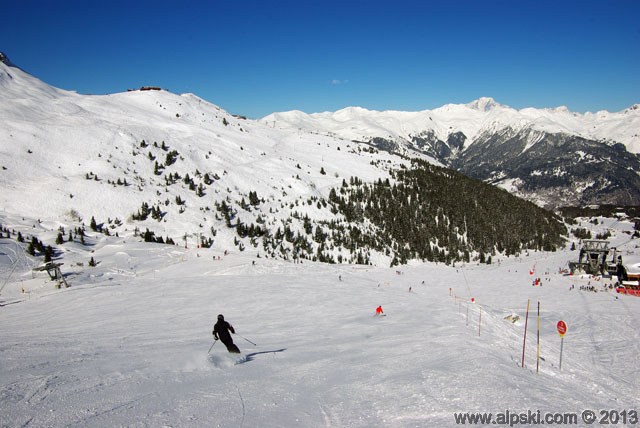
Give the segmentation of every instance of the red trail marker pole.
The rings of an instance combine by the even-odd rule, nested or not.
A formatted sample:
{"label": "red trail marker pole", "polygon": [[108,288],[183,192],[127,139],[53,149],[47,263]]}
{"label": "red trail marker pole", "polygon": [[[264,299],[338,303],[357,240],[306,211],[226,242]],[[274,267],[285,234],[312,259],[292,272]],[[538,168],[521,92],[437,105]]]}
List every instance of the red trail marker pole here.
{"label": "red trail marker pole", "polygon": [[559,370],[561,370],[562,366],[563,345],[564,335],[566,334],[567,330],[567,326],[565,322],[561,320],[557,323],[557,329],[559,334],[561,338],[560,359],[559,364]]}

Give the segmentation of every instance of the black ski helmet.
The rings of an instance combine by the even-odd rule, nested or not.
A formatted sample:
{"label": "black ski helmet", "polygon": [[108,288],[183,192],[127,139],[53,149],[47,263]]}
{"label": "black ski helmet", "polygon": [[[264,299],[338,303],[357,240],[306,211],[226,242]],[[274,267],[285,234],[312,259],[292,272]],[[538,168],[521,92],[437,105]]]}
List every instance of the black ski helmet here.
{"label": "black ski helmet", "polygon": [[219,314],[217,318],[219,320],[224,320],[224,316],[221,314]]}

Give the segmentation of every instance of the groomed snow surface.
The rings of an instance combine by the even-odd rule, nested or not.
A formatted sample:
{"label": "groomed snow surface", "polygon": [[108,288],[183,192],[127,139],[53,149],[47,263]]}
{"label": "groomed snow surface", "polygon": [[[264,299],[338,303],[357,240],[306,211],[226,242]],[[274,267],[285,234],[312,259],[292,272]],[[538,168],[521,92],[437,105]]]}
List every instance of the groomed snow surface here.
{"label": "groomed snow surface", "polygon": [[[455,412],[581,412],[586,409],[640,410],[640,389],[638,385],[640,298],[601,290],[613,280],[567,275],[559,272],[578,252],[532,253],[516,258],[495,257],[491,265],[416,264],[392,269],[285,262],[211,250],[132,242],[121,238],[96,236],[90,248],[65,246],[63,271],[71,287],[57,290],[45,274],[30,272],[39,262],[22,254],[14,240],[0,239],[0,403],[2,427],[395,427],[455,426]],[[220,342],[213,345],[211,330],[219,312],[236,328],[235,341],[244,354],[228,354]],[[623,257],[638,251],[628,235],[620,232],[631,224],[611,220],[613,246],[625,243]],[[560,340],[555,324],[562,319],[567,323],[562,366],[559,370]],[[521,365],[526,301],[531,300],[524,369]],[[540,302],[540,367],[536,373],[537,304]],[[99,264],[93,268],[78,265],[92,255]],[[374,317],[376,306],[381,305],[386,316]],[[505,319],[509,314],[521,317],[514,324]],[[591,285],[599,292],[583,291],[579,287]],[[531,286],[536,277],[542,278],[542,287]]]}

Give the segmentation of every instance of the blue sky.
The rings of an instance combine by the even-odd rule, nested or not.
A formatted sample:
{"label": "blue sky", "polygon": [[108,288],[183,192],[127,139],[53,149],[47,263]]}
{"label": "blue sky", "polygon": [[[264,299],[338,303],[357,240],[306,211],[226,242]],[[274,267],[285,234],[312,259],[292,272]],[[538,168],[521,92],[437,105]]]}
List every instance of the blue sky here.
{"label": "blue sky", "polygon": [[640,0],[563,0],[496,0],[384,1],[368,0],[317,1],[263,0],[221,1],[50,0],[1,0],[0,50],[23,69],[52,85],[82,93],[100,94],[117,92],[146,85],[157,85],[177,93],[192,92],[234,114],[258,118],[273,112],[297,109],[308,112],[333,111],[350,105],[379,110],[419,110],[435,108],[447,103],[465,103],[486,95],[515,108],[568,106],[573,111],[621,110],[640,101]]}

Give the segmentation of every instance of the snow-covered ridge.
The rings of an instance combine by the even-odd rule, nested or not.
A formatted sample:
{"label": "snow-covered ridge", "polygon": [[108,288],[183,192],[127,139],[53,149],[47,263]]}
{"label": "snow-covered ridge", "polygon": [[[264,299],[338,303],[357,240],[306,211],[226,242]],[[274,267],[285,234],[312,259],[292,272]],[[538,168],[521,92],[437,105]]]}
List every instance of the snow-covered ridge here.
{"label": "snow-covered ridge", "polygon": [[[108,222],[122,236],[131,236],[136,228],[144,232],[146,227],[160,236],[178,240],[187,235],[192,243],[195,236],[215,239],[217,248],[232,248],[235,234],[216,213],[216,205],[224,201],[234,205],[254,191],[261,200],[260,209],[242,210],[238,218],[248,224],[256,223],[261,212],[268,213],[269,227],[287,218],[292,207],[302,215],[313,212],[321,221],[331,217],[330,209],[307,201],[328,197],[330,190],[354,175],[367,182],[389,178],[389,169],[407,161],[388,153],[365,151],[363,146],[335,137],[274,129],[260,122],[236,117],[193,94],[174,94],[165,90],[129,91],[106,95],[84,95],[55,88],[19,69],[0,61],[0,212],[62,224],[72,218],[81,218],[86,225],[93,215],[98,222]],[[163,208],[162,222],[151,218],[143,222],[132,219],[144,203]],[[197,192],[184,182],[188,175],[202,186]],[[179,175],[180,179],[168,179],[170,175]]]}
{"label": "snow-covered ridge", "polygon": [[0,52],[0,61],[8,66],[16,67],[15,66],[15,65],[11,63],[11,62],[7,56],[2,52]]}
{"label": "snow-covered ridge", "polygon": [[75,92],[61,90],[45,83],[33,76],[27,73],[11,62],[6,55],[0,52],[0,91],[2,91],[2,99],[20,99],[35,106],[39,104],[38,100],[42,98],[46,98],[50,99],[59,97],[76,95]]}
{"label": "snow-covered ridge", "polygon": [[604,111],[581,113],[572,112],[565,106],[553,108],[524,108],[519,110],[503,105],[488,97],[484,97],[466,104],[448,104],[435,109],[415,112],[389,111],[374,111],[356,107],[350,107],[333,112],[307,114],[299,111],[273,113],[260,120],[282,128],[299,128],[314,132],[331,133],[350,139],[368,139],[372,137],[411,139],[411,136],[432,130],[439,139],[446,141],[448,136],[455,132],[463,132],[467,138],[467,144],[471,144],[476,137],[486,131],[509,127],[516,129],[530,128],[551,133],[565,133],[593,140],[624,144],[632,153],[640,153],[640,109],[637,104],[619,112]]}

